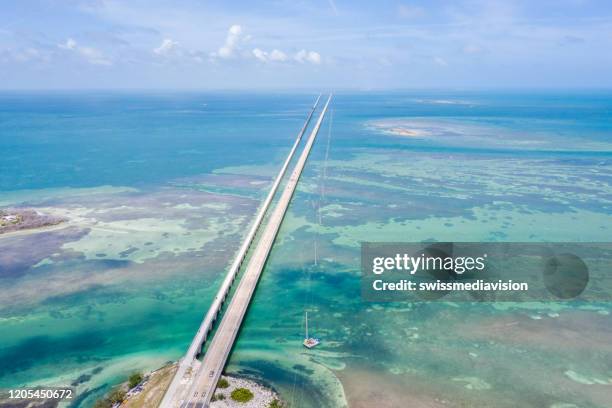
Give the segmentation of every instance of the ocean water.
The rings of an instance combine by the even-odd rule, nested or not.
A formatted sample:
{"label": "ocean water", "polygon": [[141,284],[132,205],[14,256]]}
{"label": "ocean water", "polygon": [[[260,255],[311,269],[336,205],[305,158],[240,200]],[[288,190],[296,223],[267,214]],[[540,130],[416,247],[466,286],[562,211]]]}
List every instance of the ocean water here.
{"label": "ocean water", "polygon": [[[273,385],[293,407],[394,406],[605,407],[612,398],[612,326],[609,303],[515,303],[511,304],[369,303],[360,299],[360,241],[610,241],[612,224],[612,93],[600,91],[342,93],[336,95],[322,127],[226,369]],[[69,218],[66,229],[0,238],[0,386],[74,383],[80,396],[77,406],[90,407],[95,399],[134,370],[153,369],[182,355],[226,270],[244,232],[282,162],[316,94],[261,94],[5,93],[0,95],[0,206],[27,206]],[[309,352],[301,346],[304,311],[309,311],[311,332],[323,340],[322,345]]]}

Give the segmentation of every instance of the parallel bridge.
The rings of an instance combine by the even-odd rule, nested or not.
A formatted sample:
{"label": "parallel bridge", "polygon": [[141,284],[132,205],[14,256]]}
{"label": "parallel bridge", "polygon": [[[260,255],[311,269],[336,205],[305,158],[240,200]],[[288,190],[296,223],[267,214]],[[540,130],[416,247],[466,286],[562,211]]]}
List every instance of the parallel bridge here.
{"label": "parallel bridge", "polygon": [[260,226],[316,108],[320,97],[313,107],[272,187],[232,265],[222,285],[192,342],[185,357],[180,361],[178,369],[161,403],[160,408],[203,408],[208,406],[231,350],[279,229],[323,120],[332,97],[330,95],[312,131],[276,206],[270,217],[235,291],[213,338],[195,375],[189,379],[185,379],[188,370],[195,368],[194,362],[225,300]]}

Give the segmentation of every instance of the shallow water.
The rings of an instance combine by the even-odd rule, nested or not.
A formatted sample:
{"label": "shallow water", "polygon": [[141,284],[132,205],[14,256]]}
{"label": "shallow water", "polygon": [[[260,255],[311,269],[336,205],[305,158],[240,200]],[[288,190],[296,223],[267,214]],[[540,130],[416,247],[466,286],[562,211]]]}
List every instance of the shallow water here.
{"label": "shallow water", "polygon": [[[233,352],[228,369],[265,380],[295,406],[392,406],[410,402],[414,405],[447,406],[606,406],[612,397],[612,355],[609,304],[403,304],[373,304],[360,300],[359,241],[609,241],[612,222],[612,96],[604,93],[435,93],[338,94],[320,133]],[[0,98],[0,204],[27,205],[70,217],[69,229],[0,239],[0,334],[0,386],[77,382],[82,406],[90,406],[95,397],[134,370],[154,368],[183,354],[249,222],[301,124],[314,95],[164,94],[3,94]],[[304,310],[309,310],[311,331],[324,342],[309,352],[301,346]],[[384,127],[426,128],[428,137],[406,137],[387,131]]]}

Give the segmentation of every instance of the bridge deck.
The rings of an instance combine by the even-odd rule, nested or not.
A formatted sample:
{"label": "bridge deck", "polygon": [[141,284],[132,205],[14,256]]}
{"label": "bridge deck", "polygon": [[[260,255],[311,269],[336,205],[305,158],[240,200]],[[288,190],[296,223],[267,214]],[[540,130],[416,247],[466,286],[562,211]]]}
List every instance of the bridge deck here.
{"label": "bridge deck", "polygon": [[212,341],[209,346],[202,363],[185,393],[176,393],[169,395],[163,407],[187,407],[191,408],[208,406],[228,357],[257,284],[260,276],[296,187],[326,112],[331,99],[330,95],[315,125],[277,204],[272,213],[257,245],[250,258],[249,263],[242,277],[218,328]]}

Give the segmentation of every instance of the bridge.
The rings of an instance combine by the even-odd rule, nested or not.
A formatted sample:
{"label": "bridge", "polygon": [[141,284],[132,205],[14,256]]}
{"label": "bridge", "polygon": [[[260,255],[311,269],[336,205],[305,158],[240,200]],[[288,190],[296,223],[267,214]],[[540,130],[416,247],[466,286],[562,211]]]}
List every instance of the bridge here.
{"label": "bridge", "polygon": [[[182,360],[160,405],[161,408],[203,408],[208,406],[231,350],[279,229],[323,120],[332,97],[330,94],[325,104],[276,206],[271,214],[242,276],[212,340],[209,345],[201,364],[196,364],[197,356],[209,334],[233,283],[242,265],[298,146],[307,128],[319,102],[320,96],[315,103],[298,135],[290,152],[274,182],[271,189],[221,286],[199,328],[185,356]],[[195,375],[187,372],[195,369]]]}

